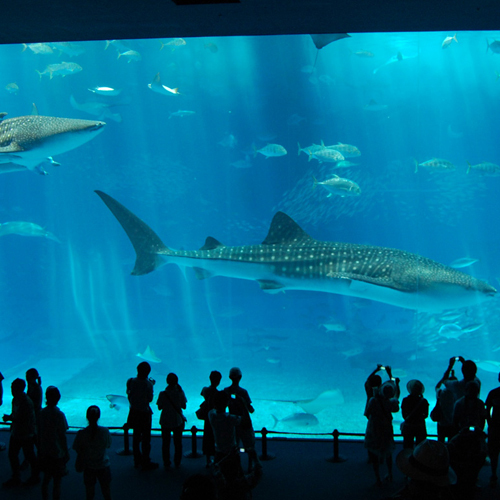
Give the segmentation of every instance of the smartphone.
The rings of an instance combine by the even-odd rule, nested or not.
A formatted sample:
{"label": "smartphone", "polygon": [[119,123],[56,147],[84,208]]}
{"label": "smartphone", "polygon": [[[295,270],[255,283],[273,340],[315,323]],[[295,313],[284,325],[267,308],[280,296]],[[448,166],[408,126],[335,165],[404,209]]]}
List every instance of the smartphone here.
{"label": "smartphone", "polygon": [[457,355],[455,358],[455,361],[459,361],[460,359],[459,355],[458,357]]}
{"label": "smartphone", "polygon": [[386,370],[386,367],[384,366],[380,366],[380,370]]}

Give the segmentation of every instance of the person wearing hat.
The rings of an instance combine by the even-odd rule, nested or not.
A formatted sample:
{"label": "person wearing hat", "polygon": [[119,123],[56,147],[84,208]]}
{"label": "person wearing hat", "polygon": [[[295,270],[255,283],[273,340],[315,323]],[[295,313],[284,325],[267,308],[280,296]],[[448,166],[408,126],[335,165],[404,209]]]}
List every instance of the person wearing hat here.
{"label": "person wearing hat", "polygon": [[427,436],[425,419],[429,416],[429,403],[423,396],[425,388],[422,382],[416,379],[412,379],[407,384],[407,388],[409,395],[402,400],[401,406],[401,410],[404,421],[401,425],[401,430],[403,437],[403,448],[413,448],[415,444],[422,442]]}
{"label": "person wearing hat", "polygon": [[456,476],[450,468],[449,454],[446,445],[438,441],[426,439],[413,449],[405,448],[396,456],[396,464],[400,471],[409,478],[407,485],[394,498],[408,499],[445,500],[453,498],[450,487],[456,480]]}
{"label": "person wearing hat", "polygon": [[368,451],[371,463],[376,477],[377,485],[381,485],[382,483],[379,470],[380,462],[385,461],[388,468],[387,480],[392,481],[392,455],[395,446],[392,419],[393,421],[392,413],[399,411],[399,402],[395,396],[399,382],[399,378],[394,381],[390,380],[381,385],[379,392],[375,396],[371,398],[366,408],[365,415],[368,419],[365,435],[364,446]]}

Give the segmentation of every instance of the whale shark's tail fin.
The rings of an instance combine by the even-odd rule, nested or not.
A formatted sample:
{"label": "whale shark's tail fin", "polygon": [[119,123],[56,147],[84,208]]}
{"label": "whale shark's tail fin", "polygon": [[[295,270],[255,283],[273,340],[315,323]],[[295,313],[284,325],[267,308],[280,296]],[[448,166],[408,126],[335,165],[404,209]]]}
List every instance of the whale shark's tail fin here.
{"label": "whale shark's tail fin", "polygon": [[96,190],[96,194],[100,197],[120,223],[128,236],[136,252],[136,263],[131,275],[141,275],[149,273],[161,266],[163,262],[159,254],[168,255],[173,252],[165,246],[161,240],[151,228],[134,214],[129,210],[113,198],[102,191]]}

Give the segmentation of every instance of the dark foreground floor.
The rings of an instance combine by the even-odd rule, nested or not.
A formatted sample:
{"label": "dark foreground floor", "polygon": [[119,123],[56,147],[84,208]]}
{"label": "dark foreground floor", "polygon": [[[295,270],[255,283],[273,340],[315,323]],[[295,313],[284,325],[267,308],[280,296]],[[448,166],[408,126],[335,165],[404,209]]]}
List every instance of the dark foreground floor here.
{"label": "dark foreground floor", "polygon": [[[395,466],[394,483],[381,488],[374,486],[374,476],[371,467],[367,462],[362,442],[340,442],[340,455],[347,459],[344,463],[330,463],[326,459],[333,456],[333,446],[331,441],[322,442],[290,440],[269,440],[268,451],[277,457],[273,460],[264,462],[264,473],[260,482],[253,491],[253,498],[257,500],[295,499],[328,500],[353,499],[357,500],[380,499],[396,491],[404,485],[404,478]],[[149,472],[142,472],[134,468],[132,456],[119,456],[115,452],[123,447],[123,437],[114,435],[110,454],[113,478],[112,491],[113,499],[164,500],[178,499],[183,481],[191,474],[206,471],[204,457],[195,459],[184,458],[180,468],[166,471],[162,468]],[[74,467],[74,451],[68,464],[69,474],[62,481],[62,499],[81,500],[85,499],[82,475],[75,472]],[[0,500],[41,499],[40,486],[0,490]],[[483,500],[500,499],[500,485],[493,489],[488,486],[490,471],[488,467],[483,467],[480,476],[481,489],[475,498]],[[6,450],[0,453],[0,483],[10,478],[10,469]],[[161,463],[161,438],[153,437],[152,459]],[[0,431],[0,441],[8,442],[9,433]],[[190,440],[185,438],[183,451],[188,452],[191,448]],[[98,490],[96,500],[103,498]],[[68,439],[72,445],[74,434]],[[256,447],[261,452],[260,440]],[[246,456],[242,463],[246,466]]]}

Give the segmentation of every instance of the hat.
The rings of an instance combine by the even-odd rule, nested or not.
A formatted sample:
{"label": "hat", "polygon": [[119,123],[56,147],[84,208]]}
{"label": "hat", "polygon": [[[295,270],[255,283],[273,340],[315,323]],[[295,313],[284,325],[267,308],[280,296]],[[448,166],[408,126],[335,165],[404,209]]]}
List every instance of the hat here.
{"label": "hat", "polygon": [[412,394],[417,395],[421,395],[425,392],[425,388],[422,382],[416,379],[411,379],[413,380],[408,381],[407,386],[406,386],[409,393]]}
{"label": "hat", "polygon": [[396,464],[403,474],[413,479],[430,483],[440,486],[446,486],[456,481],[456,476],[449,466],[449,456],[447,448],[443,443],[433,440],[427,439],[417,445],[414,450],[408,449],[404,449],[396,456]]}

